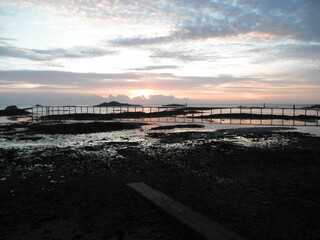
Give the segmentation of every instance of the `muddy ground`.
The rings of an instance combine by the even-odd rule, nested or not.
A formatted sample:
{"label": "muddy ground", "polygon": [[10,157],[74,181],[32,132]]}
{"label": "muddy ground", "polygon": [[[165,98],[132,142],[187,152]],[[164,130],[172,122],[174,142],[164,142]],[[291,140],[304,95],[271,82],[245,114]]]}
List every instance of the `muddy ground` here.
{"label": "muddy ground", "polygon": [[[70,129],[88,129],[81,124],[77,128],[61,123],[53,123],[47,127],[40,125],[13,125],[0,128],[0,192],[1,196],[0,219],[0,239],[196,239],[197,236],[150,204],[127,187],[125,183],[143,181],[157,189],[249,239],[319,239],[320,199],[320,138],[285,128],[249,128],[209,131],[204,128],[194,129],[169,127],[169,130],[152,130],[152,126],[133,125],[141,129],[132,129],[132,124],[120,126],[127,128],[125,137],[115,140],[107,138],[111,134],[124,134],[117,128],[103,127],[104,135],[89,134],[89,130],[70,133]],[[75,140],[74,144],[60,145],[66,138]],[[90,129],[95,133],[97,128],[102,123],[93,123]],[[54,141],[59,143],[55,145],[44,145],[44,141]],[[85,142],[78,143],[79,133]],[[60,134],[53,134],[52,129],[58,129]],[[133,133],[143,136],[135,140]],[[48,133],[43,129],[51,129]]]}

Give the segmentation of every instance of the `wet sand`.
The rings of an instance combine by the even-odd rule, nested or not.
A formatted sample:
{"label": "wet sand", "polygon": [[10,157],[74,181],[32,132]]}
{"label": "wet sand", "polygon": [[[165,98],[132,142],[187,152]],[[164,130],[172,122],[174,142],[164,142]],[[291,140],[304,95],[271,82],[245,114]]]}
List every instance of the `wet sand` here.
{"label": "wet sand", "polygon": [[[0,147],[0,188],[1,196],[0,239],[195,239],[188,229],[164,214],[125,186],[125,183],[143,181],[151,186],[249,239],[319,239],[320,197],[320,179],[319,174],[320,138],[306,134],[290,131],[286,128],[248,128],[211,131],[201,128],[176,128],[172,125],[169,130],[150,130],[155,126],[137,125],[140,129],[130,129],[120,132],[118,128],[104,128],[105,133],[74,132],[70,133],[69,129],[83,129],[79,124],[76,128],[69,126],[56,125],[60,130],[60,134],[52,134],[43,130],[43,124],[30,126],[23,125],[0,127],[0,136],[3,141],[21,143],[21,147]],[[57,141],[56,145],[43,145],[39,147],[31,147],[46,141]],[[67,137],[73,144],[60,145]],[[93,126],[90,131],[97,132]],[[86,140],[80,142],[79,137]]]}

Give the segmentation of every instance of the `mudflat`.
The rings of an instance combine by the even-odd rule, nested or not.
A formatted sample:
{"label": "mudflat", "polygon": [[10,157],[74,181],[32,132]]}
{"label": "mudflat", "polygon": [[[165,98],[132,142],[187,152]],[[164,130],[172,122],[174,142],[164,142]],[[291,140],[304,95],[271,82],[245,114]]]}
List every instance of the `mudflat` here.
{"label": "mudflat", "polygon": [[[248,239],[319,239],[320,197],[320,178],[319,174],[320,138],[312,135],[300,133],[288,128],[245,128],[208,131],[202,126],[191,126],[156,128],[147,125],[110,123],[110,127],[95,122],[90,128],[78,123],[51,123],[45,123],[9,125],[0,127],[0,188],[1,196],[0,239],[197,239],[188,229],[156,208],[127,187],[126,183],[142,181]],[[49,133],[44,129],[51,129]],[[53,129],[59,129],[58,133]]]}

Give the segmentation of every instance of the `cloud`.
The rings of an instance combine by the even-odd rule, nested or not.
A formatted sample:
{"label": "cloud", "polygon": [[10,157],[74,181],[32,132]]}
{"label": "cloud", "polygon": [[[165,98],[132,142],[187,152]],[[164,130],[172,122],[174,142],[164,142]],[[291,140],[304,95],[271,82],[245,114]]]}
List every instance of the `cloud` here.
{"label": "cloud", "polygon": [[8,45],[2,45],[0,48],[0,56],[3,57],[19,58],[26,59],[33,61],[51,61],[56,59],[65,58],[86,58],[99,57],[107,55],[115,54],[115,51],[110,51],[103,49],[94,48],[88,47],[76,47],[67,49],[59,48],[43,50],[37,49],[33,49],[21,48]]}
{"label": "cloud", "polygon": [[[164,36],[123,38],[115,40],[111,43],[122,46],[134,46],[143,45],[160,44],[178,41],[203,40],[201,39],[232,37],[251,33],[274,36],[278,38],[284,38],[301,40],[306,41],[320,41],[320,16],[318,13],[320,10],[320,1],[316,0],[295,1],[289,0],[276,1],[252,0],[229,1],[231,2],[222,1],[218,2],[204,1],[200,4],[195,3],[198,1],[189,1],[184,6],[185,16],[177,20],[171,33]],[[183,8],[180,1],[174,1],[178,8]]]}
{"label": "cloud", "polygon": [[0,37],[0,48],[2,44],[2,46],[8,46],[11,45],[7,43],[9,42],[17,40],[13,38],[8,38]]}
{"label": "cloud", "polygon": [[29,92],[23,93],[18,93],[20,92],[14,94],[10,93],[2,93],[0,96],[0,102],[5,105],[34,105],[38,104],[45,105],[93,105],[106,101],[103,97],[96,95],[70,94],[66,93],[59,93],[55,92],[53,93],[48,92],[42,93],[37,92],[27,93]]}
{"label": "cloud", "polygon": [[139,96],[131,98],[125,95],[118,95],[116,96],[110,95],[104,99],[108,102],[109,101],[128,102],[135,104],[158,105],[163,104],[179,103],[181,104],[189,101],[189,99],[187,98],[178,98],[173,96],[159,95],[141,96]]}
{"label": "cloud", "polygon": [[146,66],[144,67],[131,69],[131,70],[142,71],[156,70],[167,69],[176,69],[179,67],[175,65],[153,65],[155,66],[151,65],[153,66]]}
{"label": "cloud", "polygon": [[170,59],[174,59],[183,62],[202,61],[211,61],[215,60],[216,57],[214,56],[209,56],[209,53],[200,53],[198,50],[197,54],[194,54],[194,52],[192,52],[184,50],[170,50],[158,49],[154,49],[152,54],[150,56],[151,58],[162,59],[160,58]]}
{"label": "cloud", "polygon": [[[55,93],[59,94],[63,93],[98,93],[102,95],[118,93],[122,96],[129,93],[133,90],[142,89],[154,90],[157,94],[153,94],[156,96],[165,93],[174,96],[187,96],[191,99],[195,99],[199,98],[204,99],[226,100],[235,99],[239,100],[254,96],[254,99],[259,99],[264,97],[264,101],[271,101],[271,99],[282,99],[282,102],[288,99],[296,100],[300,99],[310,102],[319,99],[318,94],[320,90],[320,83],[318,80],[318,75],[316,71],[308,76],[300,75],[284,75],[246,76],[240,77],[229,75],[221,75],[212,77],[194,76],[180,76],[168,73],[160,73],[158,74],[145,72],[137,73],[117,73],[109,74],[87,73],[81,73],[54,71],[24,71],[0,71],[0,77],[1,95],[10,93],[14,97],[18,92],[32,95],[32,93]],[[136,99],[145,104],[144,96]],[[160,101],[161,97],[151,97],[156,102]],[[52,99],[44,94],[44,98]],[[175,101],[171,98],[169,104]]]}
{"label": "cloud", "polygon": [[[143,89],[158,89],[158,93],[167,92],[171,94],[179,91],[187,96],[204,93],[214,98],[218,92],[231,96],[233,92],[254,93],[254,89],[266,92],[268,87],[281,92],[281,88],[299,88],[309,92],[319,88],[319,84],[320,24],[320,0],[234,0],[230,1],[214,0],[138,0],[134,1],[128,0],[63,0],[59,1],[43,0],[12,0],[0,2],[0,6],[9,13],[2,32],[9,38],[0,38],[0,56],[4,59],[1,64],[7,69],[38,69],[43,71],[0,71],[1,92],[14,90],[27,91],[38,89],[48,92],[74,90],[80,92],[101,92],[105,89],[115,94],[128,93],[132,90]],[[84,65],[81,71],[119,71],[120,73],[108,73],[103,74],[67,72],[80,66],[70,60],[81,58],[93,58],[118,53],[110,65],[102,59],[94,59],[96,63]],[[90,47],[59,47],[61,35],[65,33],[71,43],[76,37],[77,45],[84,45],[96,42],[111,42],[115,48],[94,45]],[[55,47],[47,49],[26,48],[24,44],[37,44],[46,29]],[[56,60],[63,58],[70,59],[64,64],[66,71],[44,71],[60,66],[61,62]],[[261,76],[264,70],[278,75]],[[43,24],[41,26],[29,24],[40,19]],[[23,39],[23,34],[34,32],[30,38]],[[193,72],[202,76],[183,76]],[[58,26],[55,30],[47,28],[54,25]],[[220,73],[229,73],[235,75],[216,75]],[[11,22],[17,25],[10,30]],[[8,37],[18,37],[15,42]]]}
{"label": "cloud", "polygon": [[8,38],[0,37],[0,41],[14,41],[17,39],[12,38]]}
{"label": "cloud", "polygon": [[145,45],[149,45],[165,43],[170,42],[175,40],[175,39],[173,35],[167,35],[169,36],[165,36],[148,38],[141,37],[127,38],[113,40],[112,39],[111,44],[116,45],[129,47],[134,46]]}
{"label": "cloud", "polygon": [[11,0],[7,2],[0,3],[0,6],[11,6],[29,8],[34,8],[38,10],[71,17],[93,20],[123,21],[134,22],[142,22],[146,20],[152,21],[155,20],[160,20],[162,17],[162,22],[166,20],[162,16],[171,17],[176,17],[179,11],[174,4],[170,4],[167,0],[161,1],[157,1],[139,0],[135,1],[127,0],[101,0],[97,1],[93,0],[76,1],[64,0],[55,1],[47,0],[27,0],[23,1],[17,0]]}
{"label": "cloud", "polygon": [[59,1],[41,0],[29,0],[23,1],[15,0],[0,2],[0,6],[31,7],[46,12],[52,12],[56,14],[64,14],[65,16],[95,20],[117,22],[126,21],[132,23],[155,25],[160,24],[170,26],[171,33],[167,35],[150,37],[142,36],[123,38],[111,41],[115,44],[122,46],[131,46],[157,44],[178,41],[195,40],[236,36],[255,32],[256,33],[267,34],[282,38],[296,39],[306,41],[320,41],[320,17],[319,13],[320,9],[320,0],[301,0],[297,1],[289,0],[240,0],[228,1],[218,0],[214,1],[208,0],[174,0],[170,1],[166,0],[156,0],[154,1],[142,0],[131,1],[127,0],[105,0],[95,1],[91,0],[79,1],[75,1],[63,0]]}
{"label": "cloud", "polygon": [[237,77],[230,75],[221,75],[212,77],[192,76],[179,76],[169,73],[149,73],[145,72],[137,73],[114,73],[110,74],[90,73],[81,73],[58,71],[35,71],[18,70],[13,71],[0,71],[0,84],[3,90],[6,87],[10,89],[10,85],[17,89],[21,84],[21,89],[30,87],[35,88],[43,87],[47,88],[51,87],[63,89],[85,89],[87,90],[100,88],[113,90],[113,88],[132,89],[142,89],[149,88],[156,89],[160,91],[204,90],[212,90],[218,87],[225,86],[234,86],[238,87],[245,86],[260,87],[257,85],[262,84],[267,87],[286,87],[292,85],[304,85],[308,84],[313,87],[318,86],[318,88],[320,83],[314,79],[318,75],[312,75],[309,80],[301,77],[295,78],[288,76],[269,76],[267,75],[258,77],[250,76]]}
{"label": "cloud", "polygon": [[320,60],[319,58],[320,54],[320,43],[314,44],[308,44],[310,43],[305,44],[297,42],[299,43],[289,43],[285,44],[269,45],[254,47],[243,51],[243,54],[249,54],[251,57],[251,61],[255,63],[263,64],[273,62],[294,61],[299,62],[300,68],[302,65],[315,66],[319,66]]}
{"label": "cloud", "polygon": [[37,84],[55,86],[53,85],[64,86],[74,86],[78,88],[88,87],[97,87],[107,85],[111,86],[118,85],[130,85],[136,82],[127,82],[127,80],[133,80],[138,81],[142,76],[132,73],[98,74],[100,73],[81,73],[61,71],[47,71],[25,70],[15,70],[11,71],[0,71],[0,85],[2,80],[3,85],[13,84],[17,83],[18,84],[24,83],[31,84]]}

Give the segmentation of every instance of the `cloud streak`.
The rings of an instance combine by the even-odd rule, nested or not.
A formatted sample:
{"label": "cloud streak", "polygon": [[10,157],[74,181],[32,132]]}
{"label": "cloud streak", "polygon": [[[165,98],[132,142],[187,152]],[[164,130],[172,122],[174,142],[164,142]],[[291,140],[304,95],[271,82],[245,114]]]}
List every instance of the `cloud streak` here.
{"label": "cloud streak", "polygon": [[3,57],[18,58],[27,59],[33,61],[50,61],[63,58],[89,58],[98,57],[115,54],[115,51],[110,51],[102,49],[87,47],[76,47],[68,49],[59,48],[42,50],[40,49],[32,49],[22,48],[11,46],[6,46],[2,45],[4,46],[0,46],[0,56]]}
{"label": "cloud streak", "polygon": [[131,69],[131,70],[142,71],[149,71],[156,70],[171,69],[176,69],[179,67],[175,65],[155,65],[153,66],[143,66],[145,67]]}

